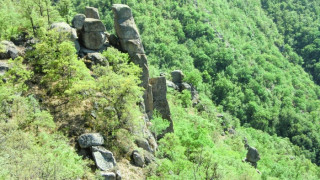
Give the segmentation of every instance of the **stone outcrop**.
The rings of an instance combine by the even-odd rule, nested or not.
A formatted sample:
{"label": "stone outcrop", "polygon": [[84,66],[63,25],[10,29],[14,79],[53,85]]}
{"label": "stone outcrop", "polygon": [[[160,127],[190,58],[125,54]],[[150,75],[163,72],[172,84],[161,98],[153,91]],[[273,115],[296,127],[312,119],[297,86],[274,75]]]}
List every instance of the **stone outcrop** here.
{"label": "stone outcrop", "polygon": [[167,80],[166,83],[168,88],[171,88],[175,90],[179,90],[179,88],[176,84],[171,81]]}
{"label": "stone outcrop", "polygon": [[246,160],[249,162],[255,163],[259,161],[260,160],[260,156],[259,153],[256,148],[250,146],[249,145],[248,150],[246,157]]}
{"label": "stone outcrop", "polygon": [[179,86],[181,85],[179,84],[181,84],[184,77],[184,75],[181,70],[175,70],[171,72],[172,82]]}
{"label": "stone outcrop", "polygon": [[157,110],[162,116],[162,118],[168,120],[170,123],[169,127],[164,131],[164,133],[173,132],[173,123],[171,118],[171,114],[168,102],[166,96],[167,92],[166,79],[163,75],[162,77],[151,78],[149,81],[149,82],[152,86],[153,102],[153,109]]}
{"label": "stone outcrop", "polygon": [[138,139],[136,139],[135,142],[137,145],[139,147],[149,152],[153,153],[153,151],[149,144],[149,143],[146,139],[142,138]]}
{"label": "stone outcrop", "polygon": [[106,37],[104,33],[105,29],[105,28],[101,21],[96,19],[90,18],[86,18],[84,22],[84,29],[81,35],[83,44],[86,48],[94,50],[99,50],[103,46],[106,39]]}
{"label": "stone outcrop", "polygon": [[88,18],[100,19],[99,12],[97,8],[91,7],[86,7],[85,10],[85,16]]}
{"label": "stone outcrop", "polygon": [[101,20],[91,18],[87,18],[84,20],[83,29],[84,27],[84,32],[102,32],[106,31],[106,29],[104,25]]}
{"label": "stone outcrop", "polygon": [[106,29],[104,25],[100,19],[98,9],[96,8],[90,7],[86,7],[85,12],[85,14],[79,14],[75,15],[72,21],[72,26],[76,29],[80,39],[80,44],[85,48],[81,48],[81,52],[85,55],[89,52],[96,52],[101,50],[101,51],[105,49],[104,46],[106,42],[106,35],[105,33]]}
{"label": "stone outcrop", "polygon": [[7,61],[4,61],[0,60],[0,76],[4,75],[7,70],[9,69],[9,65],[8,65]]}
{"label": "stone outcrop", "polygon": [[132,152],[132,157],[133,161],[136,166],[143,167],[145,163],[144,162],[144,157],[140,155],[140,154],[139,152],[135,150],[135,151]]}
{"label": "stone outcrop", "polygon": [[245,137],[244,140],[244,146],[248,151],[246,155],[246,158],[244,160],[245,162],[249,162],[253,167],[257,168],[257,163],[260,159],[260,155],[257,149],[253,147],[251,147],[248,143],[247,139]]}
{"label": "stone outcrop", "polygon": [[81,148],[88,148],[92,146],[100,146],[104,144],[104,140],[102,136],[98,133],[88,133],[81,135],[78,139],[79,144]]}
{"label": "stone outcrop", "polygon": [[18,57],[19,55],[19,51],[17,47],[18,46],[15,46],[13,42],[9,41],[1,41],[0,44],[0,59],[10,59],[10,58],[14,59]]}
{"label": "stone outcrop", "polygon": [[104,171],[109,170],[115,167],[116,166],[116,162],[114,157],[112,153],[113,152],[111,152],[107,150],[103,147],[99,146],[93,146],[91,147],[92,153],[92,155],[98,168]]}
{"label": "stone outcrop", "polygon": [[[121,4],[114,4],[112,7],[114,14],[114,20],[115,30],[119,40],[121,48],[121,50],[128,53],[133,63],[139,65],[142,69],[142,76],[141,74],[142,86],[144,87],[145,91],[143,98],[144,98],[145,109],[147,114],[150,115],[150,111],[152,111],[152,107],[149,106],[150,102],[151,94],[148,95],[151,91],[148,84],[149,78],[149,73],[147,60],[140,36],[133,17],[132,12],[129,6]],[[113,43],[117,43],[115,39],[113,39]]]}
{"label": "stone outcrop", "polygon": [[172,82],[171,81],[167,81],[167,86],[176,90],[182,91],[185,90],[189,91],[191,93],[192,101],[192,105],[194,106],[198,104],[200,102],[199,97],[198,91],[196,89],[193,85],[185,82],[183,82],[184,75],[182,71],[180,70],[175,70],[171,72]]}
{"label": "stone outcrop", "polygon": [[112,172],[102,172],[101,175],[102,176],[104,177],[104,180],[116,180],[116,174]]}
{"label": "stone outcrop", "polygon": [[102,136],[98,133],[85,133],[87,134],[82,134],[78,139],[79,144],[82,149],[79,152],[80,155],[87,157],[89,157],[88,153],[90,153],[87,151],[91,151],[91,153],[92,157],[95,162],[96,166],[102,171],[104,171],[100,174],[106,179],[121,179],[121,176],[120,171],[114,171],[116,170],[116,166],[117,164],[112,152],[105,149],[102,145],[104,144],[104,140]]}
{"label": "stone outcrop", "polygon": [[68,24],[64,22],[59,22],[51,24],[50,29],[54,29],[58,31],[60,33],[65,33],[70,40],[70,41],[74,41],[78,39],[77,33],[75,29],[73,28]]}
{"label": "stone outcrop", "polygon": [[95,64],[95,65],[99,64],[103,66],[108,66],[109,64],[106,58],[100,53],[88,53],[86,57],[86,59],[90,61],[91,65]]}
{"label": "stone outcrop", "polygon": [[86,16],[83,14],[79,14],[75,15],[72,21],[72,26],[77,30],[82,30]]}

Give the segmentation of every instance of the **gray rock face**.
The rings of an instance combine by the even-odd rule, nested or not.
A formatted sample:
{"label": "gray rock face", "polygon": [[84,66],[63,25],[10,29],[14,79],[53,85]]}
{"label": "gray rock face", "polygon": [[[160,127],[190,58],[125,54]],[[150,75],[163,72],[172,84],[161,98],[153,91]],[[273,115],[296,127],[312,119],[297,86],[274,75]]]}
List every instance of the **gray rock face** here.
{"label": "gray rock face", "polygon": [[4,61],[0,60],[0,76],[4,75],[7,70],[9,69],[9,65],[8,65],[7,61]]}
{"label": "gray rock face", "polygon": [[116,174],[112,172],[101,172],[101,176],[105,177],[104,178],[104,180],[116,180]]}
{"label": "gray rock face", "polygon": [[183,82],[182,84],[181,82],[181,90],[187,90],[191,92],[191,86],[187,83]]}
{"label": "gray rock face", "polygon": [[153,154],[146,152],[144,155],[144,157],[146,165],[147,165],[151,163],[152,163],[153,160],[154,162],[155,158],[153,155]]}
{"label": "gray rock face", "polygon": [[122,48],[126,53],[127,51],[129,55],[138,54],[143,54],[145,53],[142,43],[143,42],[139,39],[120,39],[120,44]]}
{"label": "gray rock face", "polygon": [[140,138],[142,139],[136,139],[135,142],[137,145],[139,147],[147,151],[152,153],[153,151],[150,146],[148,141],[146,139]]}
{"label": "gray rock face", "polygon": [[175,90],[179,90],[179,88],[176,84],[171,81],[168,80],[166,81],[167,87],[171,88]]}
{"label": "gray rock face", "polygon": [[113,152],[111,152],[107,150],[103,147],[99,146],[92,146],[91,151],[92,149],[92,154],[98,168],[104,171],[107,170],[114,168],[116,165],[116,161],[112,153]]}
{"label": "gray rock face", "polygon": [[164,133],[173,132],[173,123],[171,118],[171,114],[168,102],[166,96],[167,93],[166,78],[162,76],[163,77],[151,78],[149,81],[149,82],[152,86],[153,102],[153,108],[160,112],[160,113],[162,116],[162,118],[167,120],[170,122],[170,126],[164,131]]}
{"label": "gray rock face", "polygon": [[72,41],[74,41],[78,39],[77,33],[75,29],[70,27],[70,25],[64,22],[59,22],[51,24],[50,29],[54,29],[58,31],[56,32],[62,33],[66,33],[67,38],[68,38]]}
{"label": "gray rock face", "polygon": [[171,72],[172,79],[173,83],[177,84],[181,84],[182,82],[182,78],[183,80],[184,75],[181,70],[175,70]]}
{"label": "gray rock face", "polygon": [[81,148],[87,148],[93,146],[100,146],[104,144],[104,140],[102,136],[98,133],[88,133],[81,135],[78,140],[79,144]]}
{"label": "gray rock face", "polygon": [[103,45],[106,39],[104,32],[97,32],[93,31],[95,32],[83,32],[82,34],[82,38],[83,44],[86,48],[94,50],[99,50]]}
{"label": "gray rock face", "polygon": [[85,16],[88,18],[100,19],[99,12],[97,8],[91,7],[86,7],[85,10]]}
{"label": "gray rock face", "polygon": [[9,41],[1,41],[0,44],[0,59],[10,59],[10,58],[14,59],[18,57],[19,55],[19,51],[17,47],[15,46],[13,42]]}
{"label": "gray rock face", "polygon": [[246,157],[246,161],[254,163],[258,162],[260,160],[260,156],[259,153],[256,148],[252,147],[251,148],[249,145],[248,150]]}
{"label": "gray rock face", "polygon": [[[115,4],[111,7],[114,13],[114,20],[115,30],[120,43],[121,49],[129,54],[132,61],[141,67],[143,72],[141,78],[142,82],[141,86],[143,86],[145,90],[143,97],[144,99],[145,109],[149,117],[152,112],[152,107],[150,107],[150,99],[152,94],[150,94],[151,91],[148,92],[149,84],[148,86],[149,77],[149,73],[147,60],[140,36],[133,17],[132,12],[129,6],[121,4]],[[117,44],[117,41],[114,37],[112,40],[110,35],[109,41],[113,44]]]}
{"label": "gray rock face", "polygon": [[129,6],[122,4],[114,4],[112,7],[115,17],[114,15],[114,19],[115,29],[119,38],[122,39],[140,39],[140,35],[137,28],[132,15],[132,12]]}
{"label": "gray rock face", "polygon": [[86,59],[90,60],[95,64],[99,64],[105,66],[109,65],[108,61],[107,60],[102,54],[98,53],[88,53],[87,57]]}
{"label": "gray rock face", "polygon": [[106,29],[104,25],[101,20],[90,18],[86,18],[84,21],[83,28],[84,26],[84,31],[87,32],[102,32],[106,31]]}
{"label": "gray rock face", "polygon": [[75,15],[72,21],[72,26],[77,30],[82,30],[83,28],[84,23],[86,16],[83,14],[79,14]]}
{"label": "gray rock face", "polygon": [[144,160],[143,156],[140,155],[138,151],[133,151],[132,154],[133,161],[136,166],[143,167],[144,165]]}

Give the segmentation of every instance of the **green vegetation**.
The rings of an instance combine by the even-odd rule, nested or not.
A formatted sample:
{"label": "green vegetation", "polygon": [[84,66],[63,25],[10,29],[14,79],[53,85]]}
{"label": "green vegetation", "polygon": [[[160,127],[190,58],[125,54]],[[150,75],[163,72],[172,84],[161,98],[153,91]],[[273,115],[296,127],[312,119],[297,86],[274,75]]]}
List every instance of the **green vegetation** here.
{"label": "green vegetation", "polygon": [[[231,1],[223,0],[172,1],[168,0],[114,0],[105,2],[100,0],[62,0],[58,1],[40,0],[0,0],[0,40],[18,37],[22,32],[27,33],[29,37],[35,37],[40,41],[25,56],[10,60],[10,70],[1,78],[0,85],[0,179],[62,179],[93,178],[93,172],[87,168],[91,161],[81,159],[71,147],[75,145],[73,140],[81,133],[88,131],[101,132],[105,138],[107,147],[119,158],[127,157],[127,148],[122,144],[133,144],[131,136],[143,122],[139,106],[143,90],[139,85],[141,69],[129,61],[129,56],[111,47],[102,53],[111,65],[107,66],[95,65],[91,70],[86,67],[83,60],[78,58],[72,43],[62,35],[47,29],[52,22],[65,21],[69,23],[75,12],[83,13],[85,5],[99,8],[101,18],[110,33],[114,33],[112,8],[112,3],[127,3],[132,9],[135,20],[142,37],[149,62],[151,76],[158,76],[162,71],[169,75],[172,70],[181,69],[185,74],[184,81],[194,85],[200,93],[201,103],[192,108],[191,93],[186,90],[181,92],[169,90],[168,95],[175,131],[164,136],[159,142],[159,148],[156,154],[156,166],[147,166],[148,179],[320,179],[320,61],[320,41],[319,2],[315,0],[266,1],[240,0]],[[247,151],[244,147],[244,138],[259,151],[261,158],[256,169],[244,161]],[[156,137],[168,126],[168,122],[155,113],[150,128]],[[229,129],[235,129],[235,134],[230,133]]]}

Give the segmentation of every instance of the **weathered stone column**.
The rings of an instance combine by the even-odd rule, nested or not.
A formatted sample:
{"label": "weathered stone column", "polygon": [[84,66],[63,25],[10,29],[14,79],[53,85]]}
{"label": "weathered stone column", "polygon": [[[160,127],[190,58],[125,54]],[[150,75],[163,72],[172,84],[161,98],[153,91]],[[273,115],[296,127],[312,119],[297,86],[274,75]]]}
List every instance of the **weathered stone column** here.
{"label": "weathered stone column", "polygon": [[127,52],[131,58],[132,62],[138,65],[142,68],[142,77],[141,75],[142,85],[145,90],[143,98],[144,99],[145,109],[150,118],[152,114],[152,95],[149,83],[148,84],[149,78],[149,73],[147,60],[140,36],[133,17],[132,12],[129,6],[122,4],[114,4],[112,7],[114,14],[114,24],[116,33],[119,39],[122,51]]}

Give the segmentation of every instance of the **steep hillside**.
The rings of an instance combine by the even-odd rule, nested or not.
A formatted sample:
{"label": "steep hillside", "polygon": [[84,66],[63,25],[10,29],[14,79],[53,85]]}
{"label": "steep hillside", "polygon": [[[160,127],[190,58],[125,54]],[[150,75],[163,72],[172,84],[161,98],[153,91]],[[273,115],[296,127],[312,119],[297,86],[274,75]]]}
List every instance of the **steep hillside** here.
{"label": "steep hillside", "polygon": [[[301,48],[300,49],[292,44],[287,44],[289,34],[284,37],[282,33],[287,26],[281,25],[277,26],[264,10],[266,3],[254,1],[221,1],[212,2],[204,1],[150,1],[146,2],[126,1],[133,8],[136,21],[142,35],[145,48],[149,58],[149,62],[152,66],[151,73],[156,76],[162,71],[167,72],[174,69],[183,69],[186,73],[186,79],[200,90],[204,91],[215,103],[238,118],[243,126],[256,128],[269,133],[289,138],[292,142],[305,150],[305,155],[315,163],[319,163],[320,154],[319,149],[319,112],[320,104],[319,100],[320,90],[300,65],[304,60],[307,65],[308,58],[303,59],[299,56]],[[112,16],[107,10],[104,16],[108,28],[112,22],[108,19]],[[306,19],[318,17],[316,9],[313,13],[307,15]],[[88,4],[99,6],[99,2],[92,1]],[[76,2],[80,7],[84,3]],[[287,43],[285,50],[281,47]],[[313,31],[306,30],[309,34]],[[295,44],[300,43],[296,39]],[[318,25],[316,20],[313,24]],[[315,53],[310,53],[318,57]]]}
{"label": "steep hillside", "polygon": [[[137,179],[320,179],[320,88],[318,84],[318,60],[319,10],[317,1],[296,1],[217,0],[213,1],[201,0],[114,0],[110,1],[90,0],[86,1],[74,0],[51,1],[47,0],[0,0],[0,167],[0,179],[102,179]],[[131,8],[124,5],[112,5],[116,3],[128,4]]]}

